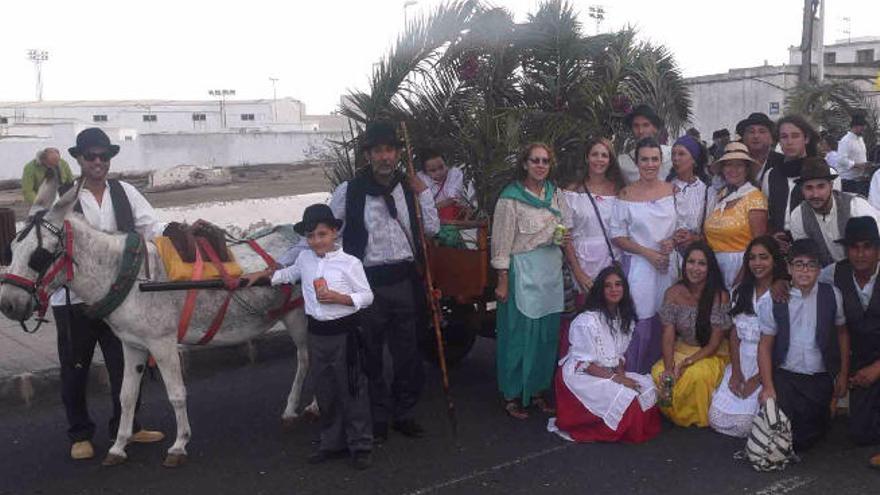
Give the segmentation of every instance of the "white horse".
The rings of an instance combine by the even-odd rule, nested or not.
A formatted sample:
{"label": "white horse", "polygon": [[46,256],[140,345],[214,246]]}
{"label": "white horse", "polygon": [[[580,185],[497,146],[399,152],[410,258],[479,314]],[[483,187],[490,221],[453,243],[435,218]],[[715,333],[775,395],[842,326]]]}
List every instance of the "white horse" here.
{"label": "white horse", "polygon": [[[55,261],[70,256],[73,262],[73,278],[67,285],[87,304],[94,304],[108,294],[121,264],[126,235],[106,233],[91,227],[81,215],[72,211],[80,188],[72,188],[51,206],[57,191],[57,180],[47,178],[41,187],[31,213],[33,226],[27,234],[12,244],[12,262],[0,288],[0,309],[8,318],[24,322],[30,318],[39,305],[36,293],[50,294],[67,281],[63,271],[51,280],[42,280],[48,268],[32,268],[32,255],[40,247],[53,254]],[[104,460],[105,465],[118,464],[126,460],[125,448],[132,434],[133,416],[144,364],[149,354],[154,357],[164,381],[168,398],[176,415],[177,433],[175,442],[168,450],[163,465],[174,468],[186,461],[186,447],[191,435],[186,406],[186,391],[182,376],[177,333],[186,292],[140,292],[136,283],[122,303],[105,320],[122,342],[125,365],[120,397],[122,412],[116,440]],[[245,342],[267,331],[280,319],[288,330],[297,348],[296,372],[282,419],[289,426],[297,417],[297,410],[308,364],[306,323],[302,306],[275,319],[269,316],[270,311],[281,306],[285,299],[278,288],[252,287],[236,291],[223,323],[210,345],[226,345]],[[224,290],[200,290],[184,344],[194,344],[204,335],[226,295]],[[245,272],[265,269],[265,261],[246,244],[230,248]],[[277,259],[290,245],[290,238],[279,233],[274,233],[257,240],[263,249]],[[153,280],[165,280],[164,268],[152,243],[147,243],[150,269]],[[72,253],[65,250],[65,240],[73,233]],[[301,294],[296,286],[291,297],[298,298]],[[142,265],[139,278],[145,280],[145,271]]]}

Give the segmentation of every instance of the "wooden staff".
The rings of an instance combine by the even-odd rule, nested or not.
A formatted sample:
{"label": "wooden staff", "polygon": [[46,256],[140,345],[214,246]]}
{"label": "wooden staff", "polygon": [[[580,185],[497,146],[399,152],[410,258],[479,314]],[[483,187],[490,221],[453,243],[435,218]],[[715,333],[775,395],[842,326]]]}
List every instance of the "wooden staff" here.
{"label": "wooden staff", "polygon": [[[432,278],[428,248],[423,229],[422,214],[420,203],[417,196],[414,203],[420,243],[424,266],[424,280],[427,292],[427,297],[431,312],[440,367],[444,394],[447,404],[447,412],[454,436],[457,436],[457,420],[454,405],[451,396],[446,359],[440,320],[440,309]],[[407,128],[405,122],[400,123],[405,143],[407,163],[407,172],[412,177],[416,177],[413,161],[413,155]]]}

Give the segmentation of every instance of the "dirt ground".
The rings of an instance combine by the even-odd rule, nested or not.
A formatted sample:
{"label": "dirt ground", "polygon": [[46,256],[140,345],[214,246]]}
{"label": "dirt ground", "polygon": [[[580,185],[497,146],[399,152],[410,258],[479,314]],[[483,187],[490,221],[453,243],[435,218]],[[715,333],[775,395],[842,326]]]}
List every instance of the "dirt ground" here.
{"label": "dirt ground", "polygon": [[[220,186],[205,186],[196,188],[156,192],[144,192],[146,197],[154,207],[158,208],[218,201],[227,201],[243,199],[267,198],[326,191],[330,191],[331,187],[320,164],[300,164],[296,165],[254,165],[229,168],[234,182]],[[0,192],[0,208],[12,208],[15,212],[17,221],[24,219],[29,208],[23,201],[20,189],[10,184]],[[148,179],[146,174],[127,176],[123,178],[137,187],[142,191],[146,188]]]}

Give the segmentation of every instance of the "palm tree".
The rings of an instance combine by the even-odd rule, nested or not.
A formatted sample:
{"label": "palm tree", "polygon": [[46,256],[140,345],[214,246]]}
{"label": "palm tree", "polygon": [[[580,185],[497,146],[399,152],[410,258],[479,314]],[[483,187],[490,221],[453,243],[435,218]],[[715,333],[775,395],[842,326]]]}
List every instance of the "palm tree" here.
{"label": "palm tree", "polygon": [[[651,103],[666,121],[669,132],[677,134],[690,118],[690,96],[672,55],[663,47],[637,41],[635,30],[628,28],[616,33],[586,36],[572,4],[564,0],[545,0],[524,23],[517,24],[508,10],[488,6],[477,0],[457,0],[437,8],[429,15],[410,22],[395,44],[373,72],[369,92],[352,92],[340,111],[355,123],[353,131],[358,135],[366,122],[378,118],[407,122],[414,148],[429,146],[441,150],[449,163],[463,166],[466,176],[474,182],[480,212],[490,215],[499,191],[512,175],[514,158],[520,146],[531,141],[545,141],[556,149],[563,165],[559,171],[570,179],[574,169],[582,168],[584,142],[597,135],[615,138],[619,149],[627,145],[622,120],[633,101]],[[340,160],[335,180],[343,178],[351,170],[350,161]],[[354,150],[357,136],[338,144],[348,152]],[[356,164],[362,164],[362,157],[354,156]]]}
{"label": "palm tree", "polygon": [[786,113],[796,113],[805,116],[822,130],[828,131],[832,136],[841,136],[849,130],[851,116],[860,112],[864,114],[868,123],[864,138],[866,146],[870,151],[877,142],[878,120],[880,112],[875,104],[867,98],[866,93],[850,81],[832,81],[818,82],[812,81],[805,84],[800,84],[789,90],[786,96]]}

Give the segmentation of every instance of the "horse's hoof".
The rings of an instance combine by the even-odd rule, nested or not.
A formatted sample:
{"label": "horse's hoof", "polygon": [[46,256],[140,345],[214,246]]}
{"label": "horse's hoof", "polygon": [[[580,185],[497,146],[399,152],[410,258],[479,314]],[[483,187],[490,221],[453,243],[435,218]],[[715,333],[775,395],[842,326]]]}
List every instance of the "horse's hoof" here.
{"label": "horse's hoof", "polygon": [[172,454],[168,453],[163,463],[163,467],[172,468],[179,467],[186,463],[187,458],[187,454]]}
{"label": "horse's hoof", "polygon": [[102,462],[102,465],[106,467],[119,465],[124,463],[126,460],[126,456],[121,456],[116,454],[108,453]]}

